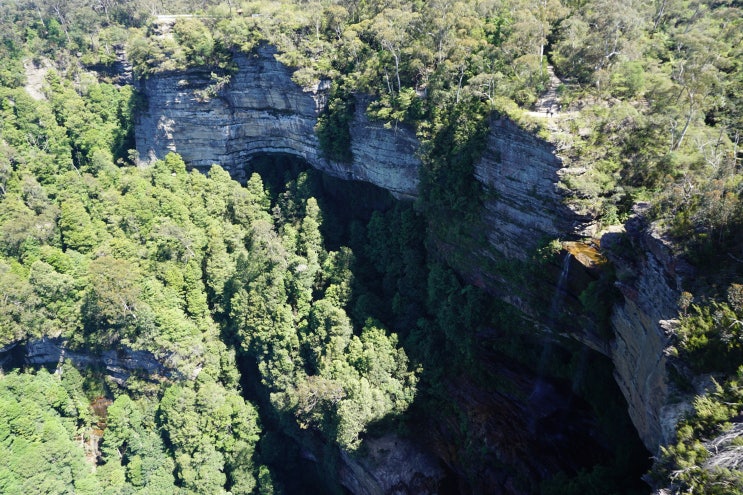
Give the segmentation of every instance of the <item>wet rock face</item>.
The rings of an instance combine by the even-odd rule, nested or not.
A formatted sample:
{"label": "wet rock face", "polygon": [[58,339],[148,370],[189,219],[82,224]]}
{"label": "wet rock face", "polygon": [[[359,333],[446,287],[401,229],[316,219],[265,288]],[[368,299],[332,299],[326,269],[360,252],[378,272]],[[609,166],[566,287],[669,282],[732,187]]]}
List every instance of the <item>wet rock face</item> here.
{"label": "wet rock face", "polygon": [[329,83],[325,82],[315,88],[303,89],[291,80],[292,71],[274,59],[275,49],[265,46],[250,55],[236,55],[235,60],[238,70],[217,96],[206,99],[198,93],[211,85],[210,74],[203,70],[194,69],[182,72],[161,74],[139,82],[139,89],[148,101],[136,120],[136,145],[140,160],[146,162],[161,158],[170,151],[178,152],[189,166],[206,171],[215,163],[221,165],[237,180],[245,181],[245,164],[254,156],[265,154],[286,154],[300,157],[315,168],[337,178],[369,182],[388,190],[398,198],[414,198],[417,193],[419,162],[415,154],[419,144],[415,135],[407,129],[386,129],[382,123],[368,121],[364,111],[366,105],[360,101],[350,126],[353,161],[349,163],[334,162],[324,158],[314,130],[318,116],[325,106]]}

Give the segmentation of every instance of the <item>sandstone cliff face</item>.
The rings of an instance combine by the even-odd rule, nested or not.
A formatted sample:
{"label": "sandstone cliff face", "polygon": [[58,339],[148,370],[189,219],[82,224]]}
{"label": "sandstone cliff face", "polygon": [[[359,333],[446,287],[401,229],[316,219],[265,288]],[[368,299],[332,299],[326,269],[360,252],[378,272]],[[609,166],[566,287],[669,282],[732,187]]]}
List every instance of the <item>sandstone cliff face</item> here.
{"label": "sandstone cliff face", "polygon": [[[25,364],[34,366],[49,365],[56,365],[58,369],[66,360],[78,367],[99,367],[105,370],[105,374],[119,385],[126,386],[127,379],[134,374],[150,380],[158,380],[170,376],[171,372],[151,353],[146,351],[137,351],[124,347],[117,350],[109,350],[99,354],[68,350],[66,341],[60,338],[44,338],[30,341],[25,344],[15,344],[0,350],[0,365],[10,358],[9,353],[20,353]],[[19,345],[24,348],[17,349]]]}
{"label": "sandstone cliff face", "polygon": [[553,146],[520,128],[509,119],[502,118],[491,121],[486,150],[479,162],[475,166],[475,176],[485,187],[485,221],[491,227],[486,231],[489,244],[498,252],[507,258],[524,260],[546,240],[592,234],[593,218],[578,215],[565,205],[564,200],[557,188],[562,161],[557,157]]}
{"label": "sandstone cliff face", "polygon": [[[635,208],[638,213],[626,223],[626,237],[620,238],[621,234],[614,233],[604,235],[602,242],[617,268],[619,280],[616,284],[623,297],[613,308],[611,322],[614,338],[611,344],[610,355],[615,367],[615,377],[628,403],[630,416],[648,450],[656,452],[659,446],[672,442],[676,423],[687,404],[678,400],[671,401],[673,389],[668,375],[671,364],[666,353],[670,343],[673,320],[678,314],[678,302],[684,279],[692,276],[692,268],[674,255],[669,244],[644,222],[641,208]],[[631,247],[631,254],[623,254],[618,242],[629,242],[629,246],[624,245],[624,253]]]}
{"label": "sandstone cliff face", "polygon": [[351,126],[353,162],[348,164],[327,160],[323,157],[314,129],[326,100],[327,82],[314,89],[302,89],[291,80],[291,70],[275,60],[273,48],[263,46],[252,55],[240,55],[235,58],[238,70],[218,95],[206,101],[197,94],[210,84],[210,73],[198,70],[158,75],[139,83],[139,88],[146,99],[146,108],[138,115],[136,125],[136,146],[141,161],[146,162],[162,157],[170,151],[178,152],[189,166],[206,171],[214,162],[229,171],[236,180],[245,180],[245,165],[253,156],[269,153],[294,155],[302,158],[315,168],[337,178],[370,182],[389,191],[398,198],[414,198],[417,190],[419,161],[416,157],[418,142],[412,133],[404,129],[386,129],[381,123],[371,122],[365,116],[363,104],[358,105]]}
{"label": "sandstone cliff face", "polygon": [[[172,151],[178,152],[189,166],[205,171],[214,163],[221,165],[238,181],[246,180],[245,164],[253,157],[265,153],[287,154],[301,157],[313,167],[337,178],[369,182],[389,191],[397,198],[416,198],[420,163],[416,155],[419,144],[414,134],[406,128],[388,129],[379,122],[372,122],[365,116],[366,102],[359,98],[350,128],[353,161],[347,164],[328,160],[323,157],[314,129],[319,115],[325,105],[329,83],[323,83],[313,89],[302,89],[291,80],[291,70],[274,59],[275,49],[263,45],[255,54],[235,56],[238,70],[216,96],[207,101],[198,94],[211,84],[209,73],[199,69],[156,75],[137,84],[147,103],[136,120],[136,145],[141,163],[147,163]],[[592,233],[592,218],[578,215],[565,206],[557,185],[562,164],[552,145],[521,129],[509,119],[492,120],[485,153],[475,167],[475,177],[482,183],[486,198],[484,215],[487,226],[486,236],[493,251],[509,259],[526,259],[531,252],[546,240],[557,238],[571,238]]]}
{"label": "sandstone cliff face", "polygon": [[[254,156],[269,153],[289,154],[303,158],[312,166],[337,178],[370,182],[391,192],[398,198],[413,198],[417,196],[419,161],[416,157],[418,142],[410,130],[391,130],[366,118],[364,102],[359,100],[351,127],[353,162],[347,165],[324,159],[313,128],[326,101],[327,84],[304,90],[291,81],[291,70],[275,61],[273,48],[261,47],[255,54],[236,57],[238,71],[216,97],[204,102],[197,94],[210,84],[210,75],[198,70],[158,75],[138,83],[147,103],[136,122],[136,146],[143,163],[162,157],[171,150],[180,153],[188,165],[206,171],[214,162],[222,165],[236,180],[245,180],[245,164]],[[669,342],[665,323],[677,314],[676,305],[684,272],[661,239],[648,233],[639,216],[626,227],[632,255],[621,256],[615,253],[611,258],[620,273],[622,299],[613,309],[611,323],[614,334],[609,343],[592,334],[577,339],[611,358],[615,366],[615,377],[628,402],[630,415],[646,447],[653,452],[671,437],[678,408],[668,404],[670,393],[665,350]],[[490,251],[479,255],[523,261],[546,240],[594,235],[592,219],[577,214],[566,207],[557,186],[562,165],[553,147],[506,119],[492,120],[485,153],[475,167],[475,176],[484,188],[484,225]],[[507,295],[514,288],[504,287],[502,296],[528,314],[539,314],[517,297]],[[610,245],[618,237],[604,236],[603,244]],[[487,274],[471,274],[474,280],[488,279]]]}

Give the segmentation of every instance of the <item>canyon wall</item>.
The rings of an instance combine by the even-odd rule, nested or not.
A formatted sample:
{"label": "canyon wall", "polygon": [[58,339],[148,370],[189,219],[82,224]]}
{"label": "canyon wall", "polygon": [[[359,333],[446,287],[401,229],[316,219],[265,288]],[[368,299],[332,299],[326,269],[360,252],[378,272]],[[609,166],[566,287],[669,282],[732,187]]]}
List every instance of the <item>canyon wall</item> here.
{"label": "canyon wall", "polygon": [[[315,131],[316,120],[326,104],[329,81],[312,88],[301,88],[291,80],[292,70],[276,61],[274,47],[262,46],[250,55],[240,54],[235,57],[237,71],[215,96],[205,97],[206,90],[213,82],[208,71],[197,69],[159,74],[137,83],[145,102],[136,119],[136,147],[142,164],[161,158],[171,151],[179,153],[190,167],[205,171],[215,162],[226,169],[236,180],[245,181],[245,165],[253,157],[263,154],[286,154],[300,157],[313,167],[334,177],[368,182],[387,190],[399,199],[414,199],[417,195],[420,160],[415,156],[420,144],[413,132],[406,127],[388,128],[383,123],[369,120],[365,112],[367,100],[358,98],[350,125],[352,163],[342,163],[324,158]],[[492,249],[506,258],[526,259],[529,253],[551,238],[573,238],[593,234],[593,218],[578,215],[566,206],[557,185],[562,164],[552,145],[525,131],[507,118],[492,119],[485,152],[475,166],[475,176],[482,185],[485,199],[485,222],[492,227],[485,233]]]}
{"label": "canyon wall", "polygon": [[548,240],[573,238],[593,235],[593,218],[579,215],[566,206],[565,199],[558,189],[559,173],[563,166],[551,144],[522,129],[508,118],[491,119],[485,152],[475,166],[475,176],[485,190],[484,219],[489,228],[486,232],[489,245],[506,258],[526,260],[532,252]]}
{"label": "canyon wall", "polygon": [[95,353],[82,350],[69,350],[67,341],[61,338],[44,337],[23,343],[17,343],[0,349],[0,369],[15,358],[20,361],[17,365],[46,366],[54,365],[58,373],[61,366],[66,360],[77,367],[92,367],[100,369],[111,380],[121,386],[126,386],[129,378],[135,376],[157,382],[172,376],[173,370],[164,365],[157,357],[148,351],[134,350],[124,346],[116,350],[109,350],[99,353]]}
{"label": "canyon wall", "polygon": [[[311,89],[298,87],[291,79],[291,70],[275,60],[275,50],[264,45],[253,54],[236,56],[237,72],[212,98],[201,97],[212,82],[209,73],[196,69],[156,75],[137,84],[145,102],[136,122],[136,147],[143,165],[172,151],[180,153],[189,166],[205,171],[216,162],[238,180],[245,181],[245,164],[258,155],[272,153],[299,156],[315,168],[340,179],[367,181],[391,192],[396,198],[413,199],[417,194],[420,161],[417,157],[418,143],[414,134],[406,128],[390,129],[366,118],[364,101],[358,100],[350,127],[353,162],[340,163],[324,158],[314,128],[327,100],[328,82]],[[667,369],[668,321],[675,316],[682,272],[669,247],[643,225],[640,211],[624,232],[605,235],[602,242],[607,246],[628,243],[629,255],[618,254],[622,249],[614,249],[611,257],[620,275],[617,285],[621,294],[612,311],[611,324],[614,335],[605,343],[591,346],[613,359],[616,379],[627,400],[631,417],[646,447],[653,452],[672,435],[676,406],[668,405],[670,393]],[[537,248],[554,239],[564,240],[596,235],[592,218],[576,214],[566,205],[557,185],[562,165],[552,146],[507,119],[493,119],[482,158],[475,164],[475,176],[483,188],[486,252],[476,254],[496,259],[526,261]],[[528,313],[525,301],[514,297],[515,304]]]}
{"label": "canyon wall", "polygon": [[610,355],[615,367],[615,378],[627,401],[631,418],[648,450],[655,452],[659,446],[673,442],[675,426],[682,413],[688,409],[688,402],[674,387],[669,375],[672,363],[667,351],[671,344],[672,332],[678,312],[678,303],[684,280],[693,276],[693,267],[675,255],[671,244],[646,222],[644,214],[647,205],[635,206],[635,213],[626,224],[623,232],[606,233],[601,242],[617,269],[617,287],[622,295],[619,302],[615,304],[611,314],[612,337]]}
{"label": "canyon wall", "polygon": [[412,132],[404,128],[388,129],[380,122],[370,122],[364,113],[364,104],[359,104],[350,125],[353,160],[350,164],[325,159],[314,131],[318,116],[324,107],[329,83],[322,83],[315,88],[303,89],[291,80],[292,71],[275,60],[273,47],[263,46],[255,54],[235,56],[238,69],[229,82],[215,97],[199,96],[212,82],[209,71],[194,69],[182,72],[161,74],[139,82],[139,89],[145,97],[144,109],[138,114],[136,124],[136,146],[140,161],[145,163],[162,157],[170,151],[178,152],[189,166],[206,171],[213,164],[220,164],[237,180],[245,181],[245,164],[253,157],[263,154],[287,154],[300,157],[313,167],[337,178],[369,182],[389,191],[397,198],[410,199],[416,196],[420,163],[416,155],[418,141]]}

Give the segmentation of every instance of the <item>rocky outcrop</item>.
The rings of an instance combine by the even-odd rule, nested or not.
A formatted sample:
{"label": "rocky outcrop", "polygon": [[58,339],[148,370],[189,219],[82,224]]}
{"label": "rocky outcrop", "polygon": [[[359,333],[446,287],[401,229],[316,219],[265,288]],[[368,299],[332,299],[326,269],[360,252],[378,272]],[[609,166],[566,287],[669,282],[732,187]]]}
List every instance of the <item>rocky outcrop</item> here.
{"label": "rocky outcrop", "polygon": [[592,234],[593,218],[576,214],[565,203],[564,198],[557,189],[558,172],[564,167],[551,144],[521,129],[512,121],[506,118],[491,120],[485,153],[475,166],[475,176],[483,184],[485,191],[485,222],[489,227],[486,233],[490,246],[506,258],[526,260],[545,240]]}
{"label": "rocky outcrop", "polygon": [[53,365],[58,368],[67,360],[77,367],[96,367],[104,369],[106,376],[121,386],[125,386],[128,379],[133,375],[144,377],[153,381],[171,375],[170,371],[151,353],[147,351],[138,351],[125,347],[115,350],[109,350],[98,354],[68,350],[65,339],[45,337],[37,340],[32,340],[24,344],[16,344],[0,350],[0,365],[4,362],[7,355],[11,353],[19,353],[24,363],[32,366]]}
{"label": "rocky outcrop", "polygon": [[667,354],[675,318],[678,314],[678,303],[683,281],[692,275],[692,267],[674,255],[670,244],[644,221],[642,204],[625,226],[626,231],[605,234],[602,238],[602,245],[617,269],[617,282],[622,298],[614,307],[611,316],[611,324],[614,336],[609,353],[615,367],[615,378],[628,403],[630,416],[644,444],[652,452],[673,440],[675,426],[681,414],[689,406],[677,398],[672,402],[673,387],[669,378],[670,361]]}
{"label": "rocky outcrop", "polygon": [[[275,48],[263,45],[252,54],[235,55],[236,74],[209,99],[207,89],[214,83],[209,72],[198,69],[158,74],[137,83],[146,103],[136,119],[136,145],[140,161],[146,163],[162,157],[170,151],[179,152],[189,166],[206,171],[214,163],[221,165],[237,180],[245,181],[245,164],[253,157],[263,154],[288,154],[302,158],[315,168],[337,178],[369,182],[390,191],[396,198],[416,198],[420,163],[416,155],[419,144],[414,134],[403,126],[392,130],[366,116],[367,101],[359,96],[349,127],[353,161],[345,164],[324,158],[315,131],[317,118],[325,106],[329,82],[324,82],[313,88],[301,88],[291,80],[292,70],[275,60]],[[492,120],[485,153],[475,166],[475,175],[485,189],[485,220],[488,225],[487,237],[493,249],[508,258],[523,259],[545,239],[573,237],[591,233],[593,218],[578,215],[565,206],[557,185],[562,164],[552,145],[523,130],[506,118]]]}
{"label": "rocky outcrop", "polygon": [[209,72],[197,69],[182,72],[161,74],[139,82],[139,88],[146,100],[145,108],[136,116],[136,145],[140,161],[147,162],[162,157],[170,151],[178,152],[189,166],[205,171],[215,163],[229,171],[234,179],[245,181],[245,165],[252,157],[263,154],[287,154],[300,157],[317,169],[337,178],[369,182],[388,190],[398,198],[413,198],[416,194],[420,162],[416,156],[418,143],[413,133],[403,128],[387,129],[382,123],[369,121],[364,112],[365,106],[361,100],[350,124],[352,163],[340,163],[324,158],[314,130],[318,116],[325,106],[329,83],[325,82],[312,89],[303,89],[292,81],[290,69],[275,60],[275,48],[264,46],[251,55],[237,55],[234,60],[238,70],[213,98],[206,95],[212,82]]}
{"label": "rocky outcrop", "polygon": [[339,479],[343,485],[356,495],[382,495],[386,494],[413,495],[440,494],[441,483],[445,476],[444,471],[433,457],[409,441],[394,434],[389,434],[378,438],[367,438],[364,444],[365,454],[357,458],[345,452],[341,453],[342,464],[340,468]]}
{"label": "rocky outcrop", "polygon": [[[146,163],[162,157],[170,151],[179,152],[189,166],[206,172],[213,163],[221,165],[237,180],[246,181],[246,162],[261,154],[286,154],[300,157],[315,168],[339,179],[366,181],[389,191],[397,198],[415,198],[417,193],[420,162],[416,156],[419,144],[414,134],[405,128],[389,129],[379,122],[371,122],[366,115],[367,101],[359,96],[349,127],[353,160],[350,164],[324,159],[315,131],[318,117],[326,103],[329,82],[304,90],[291,80],[292,70],[276,61],[274,48],[262,45],[254,53],[235,55],[237,70],[223,87],[211,87],[212,97],[209,88],[216,83],[207,71],[199,69],[157,74],[137,83],[146,103],[136,117],[135,138],[140,161]],[[462,252],[460,258],[484,257],[499,262],[503,260],[527,260],[536,249],[552,239],[572,239],[593,234],[593,217],[579,215],[565,204],[563,192],[558,189],[559,176],[565,169],[551,144],[524,130],[507,118],[491,119],[485,150],[475,166],[474,175],[483,187],[482,228],[474,236],[483,234],[487,241],[478,253]],[[469,281],[489,289],[528,314],[534,313],[525,302],[526,296],[500,290],[506,281],[498,274],[483,272],[478,261],[472,268],[458,267]]]}

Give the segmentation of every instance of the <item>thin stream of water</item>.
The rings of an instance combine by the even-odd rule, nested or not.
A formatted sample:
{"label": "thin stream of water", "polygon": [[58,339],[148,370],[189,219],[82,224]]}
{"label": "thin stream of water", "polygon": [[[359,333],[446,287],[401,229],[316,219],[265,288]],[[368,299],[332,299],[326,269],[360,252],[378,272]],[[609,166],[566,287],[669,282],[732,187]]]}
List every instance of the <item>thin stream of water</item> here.
{"label": "thin stream of water", "polygon": [[[550,309],[548,315],[548,321],[552,324],[556,322],[561,310],[561,305],[565,297],[572,255],[568,252],[563,259],[561,270],[550,305]],[[531,402],[539,399],[543,392],[544,385],[543,380],[552,351],[552,344],[550,338],[545,338],[537,367],[537,376],[535,384],[530,397]]]}

